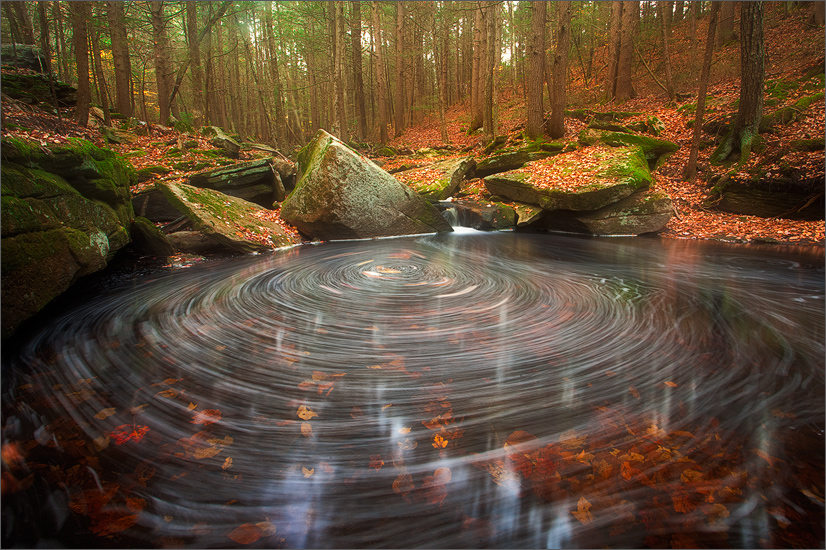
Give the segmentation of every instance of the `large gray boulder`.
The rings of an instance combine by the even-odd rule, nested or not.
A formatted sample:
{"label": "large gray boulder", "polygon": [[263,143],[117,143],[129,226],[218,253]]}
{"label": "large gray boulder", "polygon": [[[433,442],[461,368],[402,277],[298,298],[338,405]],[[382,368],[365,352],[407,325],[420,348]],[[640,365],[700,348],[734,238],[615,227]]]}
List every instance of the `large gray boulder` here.
{"label": "large gray boulder", "polygon": [[295,189],[282,204],[281,217],[307,235],[324,240],[366,238],[429,233],[453,230],[438,210],[417,193],[325,131],[319,130],[315,137],[299,154]]}
{"label": "large gray boulder", "polygon": [[2,144],[2,211],[0,215],[2,228],[2,337],[7,338],[27,319],[35,314],[82,276],[103,269],[119,250],[130,242],[130,228],[133,216],[129,193],[130,186],[135,180],[134,168],[111,151],[99,148],[80,139],[45,151],[38,144],[4,136]]}
{"label": "large gray boulder", "polygon": [[256,204],[209,189],[199,188],[184,184],[166,183],[159,182],[155,185],[162,191],[171,204],[191,220],[195,228],[211,239],[227,248],[243,253],[249,253],[266,251],[301,243],[300,237],[280,224],[275,211],[263,209]]}
{"label": "large gray boulder", "polygon": [[631,195],[635,192],[648,189],[654,182],[641,148],[637,146],[612,148],[602,146],[583,149],[537,162],[542,165],[526,169],[516,170],[484,178],[485,186],[491,194],[515,201],[539,206],[546,210],[570,210],[579,211],[600,209]]}
{"label": "large gray boulder", "polygon": [[197,187],[212,189],[259,205],[265,208],[272,208],[274,202],[281,202],[285,197],[286,193],[279,174],[270,159],[260,159],[204,171],[191,175],[187,184]]}

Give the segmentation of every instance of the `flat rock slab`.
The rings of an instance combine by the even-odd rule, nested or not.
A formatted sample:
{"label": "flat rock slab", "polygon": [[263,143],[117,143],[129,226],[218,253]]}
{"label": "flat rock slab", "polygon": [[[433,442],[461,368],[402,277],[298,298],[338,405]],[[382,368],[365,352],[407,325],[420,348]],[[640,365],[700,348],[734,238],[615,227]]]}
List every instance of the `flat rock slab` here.
{"label": "flat rock slab", "polygon": [[329,133],[320,129],[313,140],[299,153],[296,187],[282,204],[281,218],[309,236],[326,240],[382,237],[452,231],[450,226],[438,210],[411,188],[403,184],[372,162],[348,147]]}
{"label": "flat rock slab", "polygon": [[586,128],[579,133],[579,142],[584,145],[592,145],[600,143],[616,147],[640,146],[647,161],[652,168],[662,162],[665,158],[679,149],[679,145],[673,142],[643,135],[590,128]]}
{"label": "flat rock slab", "polygon": [[269,159],[263,159],[239,163],[224,167],[204,171],[191,175],[187,183],[192,186],[211,189],[257,204],[265,208],[272,208],[274,203],[282,201],[286,195],[279,173]]}
{"label": "flat rock slab", "polygon": [[603,236],[636,235],[656,232],[664,228],[673,214],[673,204],[667,194],[654,191],[641,191],[615,203],[594,211],[548,211],[534,227]]}
{"label": "flat rock slab", "polygon": [[278,223],[275,211],[263,209],[257,205],[213,190],[194,187],[186,184],[158,183],[159,187],[172,205],[189,218],[197,229],[210,238],[238,252],[247,253],[265,251],[300,243],[301,238],[287,231]]}
{"label": "flat rock slab", "polygon": [[493,174],[505,172],[517,169],[523,166],[528,162],[544,159],[557,154],[563,149],[561,145],[558,151],[538,151],[520,150],[504,152],[494,156],[478,161],[473,172],[474,177],[485,177]]}
{"label": "flat rock slab", "polygon": [[394,175],[396,179],[415,190],[423,197],[431,201],[440,201],[452,196],[458,191],[467,173],[473,169],[476,163],[472,157],[466,157],[455,159],[450,159],[425,166],[399,172]]}
{"label": "flat rock slab", "polygon": [[641,147],[636,146],[628,147],[617,147],[593,146],[532,163],[529,167],[486,177],[483,182],[490,193],[515,201],[539,206],[545,210],[596,210],[618,201],[638,191],[647,189],[654,183]]}

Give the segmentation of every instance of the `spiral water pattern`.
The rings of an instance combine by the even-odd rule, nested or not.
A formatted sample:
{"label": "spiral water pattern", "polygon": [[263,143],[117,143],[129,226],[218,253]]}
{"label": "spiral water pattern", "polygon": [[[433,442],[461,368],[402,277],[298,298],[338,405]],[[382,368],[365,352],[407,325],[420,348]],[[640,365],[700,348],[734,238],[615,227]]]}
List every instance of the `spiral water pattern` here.
{"label": "spiral water pattern", "polygon": [[[94,475],[65,490],[71,511],[89,516],[93,531],[132,545],[308,547],[511,546],[593,546],[608,540],[631,547],[650,543],[646,536],[676,537],[725,532],[727,544],[748,546],[768,536],[747,519],[756,507],[769,514],[747,482],[727,482],[739,491],[717,523],[698,526],[669,519],[654,534],[647,522],[656,483],[632,485],[631,470],[664,486],[696,474],[665,472],[677,462],[676,438],[690,436],[704,445],[679,447],[684,461],[690,460],[705,479],[749,475],[752,481],[774,474],[787,434],[806,429],[822,442],[824,295],[822,251],[785,253],[652,239],[595,240],[575,237],[500,233],[427,236],[305,246],[267,256],[227,260],[151,276],[108,291],[60,317],[35,336],[7,366],[26,374],[12,390],[15,406],[4,439],[24,441],[25,424],[39,445],[67,454],[72,437],[91,450],[83,463]],[[116,485],[114,521],[89,504],[90,495]],[[63,435],[52,416],[34,413],[44,402],[72,421],[73,436]],[[646,530],[616,531],[620,501]],[[653,440],[674,460],[637,459]],[[524,458],[512,455],[516,433],[530,441]],[[542,465],[555,471],[540,481],[534,470]],[[711,440],[720,442],[717,454],[706,451]],[[611,513],[598,514],[597,495]],[[538,448],[555,457],[541,463]]]}

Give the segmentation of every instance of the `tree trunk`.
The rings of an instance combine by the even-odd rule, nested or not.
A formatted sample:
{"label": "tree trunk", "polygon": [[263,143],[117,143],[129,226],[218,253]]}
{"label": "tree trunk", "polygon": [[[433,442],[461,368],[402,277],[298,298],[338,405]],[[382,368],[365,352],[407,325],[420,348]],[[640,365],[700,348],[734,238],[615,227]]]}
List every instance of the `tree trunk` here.
{"label": "tree trunk", "polygon": [[672,76],[671,63],[669,52],[669,38],[671,33],[667,23],[667,19],[664,15],[664,8],[662,3],[658,1],[657,6],[659,12],[663,49],[663,53],[665,70],[666,90],[669,100],[673,101],[675,96]]}
{"label": "tree trunk", "polygon": [[551,113],[547,129],[548,135],[554,139],[562,137],[565,133],[564,112],[567,105],[566,91],[568,72],[568,60],[570,44],[571,8],[571,1],[556,2],[559,7],[559,16],[557,37],[553,63],[553,77],[551,103]]}
{"label": "tree trunk", "polygon": [[345,102],[346,71],[344,65],[345,50],[344,11],[344,4],[341,0],[337,0],[334,5],[335,13],[335,72],[336,104],[337,120],[339,128],[339,138],[346,143],[350,141]]}
{"label": "tree trunk", "polygon": [[527,85],[527,110],[526,133],[529,140],[537,139],[542,133],[544,122],[543,96],[544,64],[545,25],[547,6],[546,1],[534,1],[530,3],[532,8],[531,19],[531,33],[529,45],[529,59]]}
{"label": "tree trunk", "polygon": [[400,137],[404,129],[404,106],[405,102],[404,77],[404,23],[405,13],[404,2],[400,0],[396,2],[396,28],[395,37],[396,61],[395,73],[396,77],[394,137]]}
{"label": "tree trunk", "polygon": [[201,61],[200,42],[198,38],[197,7],[197,3],[193,0],[187,0],[185,6],[186,10],[187,32],[187,38],[189,49],[189,63],[191,67],[191,72],[193,99],[193,118],[194,126],[198,128],[204,125],[204,118],[205,112],[203,86],[203,73],[201,65]]}
{"label": "tree trunk", "polygon": [[58,58],[61,60],[59,71],[59,79],[64,82],[69,82],[69,63],[68,48],[66,44],[61,4],[58,0],[52,3],[52,12],[55,20],[57,31],[57,36],[55,40],[56,46],[56,53],[59,52]]}
{"label": "tree trunk", "polygon": [[444,45],[447,46],[448,36],[444,19],[442,21],[442,32],[437,34],[437,18],[435,12],[431,21],[431,32],[434,42],[434,47],[436,82],[436,92],[438,103],[439,126],[441,139],[444,144],[450,143],[449,137],[446,126],[445,113],[446,101],[445,97],[446,93],[446,58],[447,48],[442,49],[438,43],[438,38],[440,34]]}
{"label": "tree trunk", "polygon": [[120,1],[107,1],[106,5],[110,34],[115,75],[116,107],[118,113],[127,117],[132,117],[131,74],[131,61],[129,55],[125,18],[124,3]]}
{"label": "tree trunk", "polygon": [[171,75],[167,27],[167,22],[164,15],[164,2],[155,0],[150,1],[151,21],[153,32],[153,39],[156,85],[158,94],[159,116],[159,124],[167,125],[171,112],[171,105],[169,100],[171,91]]}
{"label": "tree trunk", "polygon": [[278,58],[275,38],[273,28],[272,5],[271,1],[267,1],[265,9],[265,32],[267,40],[267,46],[269,55],[268,60],[270,72],[271,83],[273,87],[273,97],[275,105],[274,112],[275,119],[274,138],[277,146],[281,147],[289,141],[286,137],[285,129],[286,125],[284,106],[284,99],[278,65]]}
{"label": "tree trunk", "polygon": [[715,1],[712,4],[702,69],[700,78],[697,104],[690,152],[688,162],[684,170],[683,176],[686,181],[693,182],[696,178],[696,168],[705,107],[707,88],[710,72],[715,40],[715,28],[717,24],[721,1]]}
{"label": "tree trunk", "polygon": [[102,64],[100,50],[99,46],[100,42],[100,34],[97,26],[92,26],[90,40],[94,63],[94,68],[97,80],[99,99],[104,115],[104,126],[111,126],[111,119],[109,111],[109,107],[108,94]]}
{"label": "tree trunk", "polygon": [[63,132],[63,125],[54,82],[55,76],[52,71],[51,50],[49,40],[49,35],[48,22],[46,12],[46,2],[42,0],[38,2],[38,12],[43,52],[46,60],[46,70],[48,77],[52,99],[58,120],[58,125],[59,131]]}
{"label": "tree trunk", "polygon": [[737,2],[731,1],[727,1],[722,3],[719,23],[717,33],[717,48],[737,39],[734,29],[735,27],[735,10]]}
{"label": "tree trunk", "polygon": [[639,0],[624,0],[622,10],[622,19],[620,32],[619,51],[617,62],[617,73],[616,86],[614,98],[623,102],[636,96],[632,83],[632,65],[634,49],[633,42],[635,31],[635,24],[636,16],[639,12]]}
{"label": "tree trunk", "polygon": [[87,126],[91,99],[91,92],[89,75],[88,34],[87,21],[91,20],[91,7],[88,1],[70,2],[70,10],[72,22],[73,46],[74,46],[78,80],[77,103],[75,109],[75,121],[82,126]]}
{"label": "tree trunk", "polygon": [[605,90],[605,94],[608,99],[613,99],[616,94],[618,67],[622,21],[622,14],[624,2],[617,0],[611,3],[611,14],[609,27],[609,40],[608,44],[609,48]]}
{"label": "tree trunk", "polygon": [[468,129],[468,134],[483,126],[483,83],[485,67],[485,63],[484,59],[486,55],[484,47],[484,38],[486,33],[484,13],[481,7],[477,7],[474,13],[471,76],[471,123]]}
{"label": "tree trunk", "polygon": [[694,60],[696,59],[698,47],[697,26],[697,21],[699,18],[699,4],[696,0],[690,2],[690,8],[688,17],[689,21],[690,56],[691,61],[690,65],[692,69],[692,75],[695,65]]}
{"label": "tree trunk", "polygon": [[35,45],[35,41],[32,21],[28,13],[25,2],[18,0],[9,1],[16,16],[18,29],[20,35],[20,39],[23,44]]}
{"label": "tree trunk", "polygon": [[485,8],[486,12],[485,20],[486,28],[484,76],[483,97],[482,105],[483,109],[483,127],[484,141],[489,142],[495,138],[496,129],[494,116],[494,100],[493,91],[494,87],[495,69],[496,25],[495,14],[494,10],[499,8],[499,3],[491,3]]}
{"label": "tree trunk", "polygon": [[387,127],[388,123],[386,92],[387,94],[387,85],[385,77],[381,30],[380,9],[378,2],[374,0],[371,3],[374,40],[375,44],[375,70],[377,82],[380,140],[381,144],[386,144],[389,140]]}
{"label": "tree trunk", "polygon": [[764,66],[765,52],[763,29],[763,18],[764,2],[760,1],[742,2],[740,31],[741,37],[740,49],[741,57],[741,83],[738,112],[733,128],[712,155],[712,162],[721,162],[729,157],[733,151],[739,149],[740,153],[740,164],[744,164],[748,159],[754,139],[758,134],[758,127],[762,116],[765,70]]}
{"label": "tree trunk", "polygon": [[368,133],[367,116],[366,116],[362,61],[361,24],[361,4],[358,0],[350,2],[351,8],[351,38],[352,58],[355,98],[354,96],[357,118],[357,132],[358,140],[363,142],[367,139]]}

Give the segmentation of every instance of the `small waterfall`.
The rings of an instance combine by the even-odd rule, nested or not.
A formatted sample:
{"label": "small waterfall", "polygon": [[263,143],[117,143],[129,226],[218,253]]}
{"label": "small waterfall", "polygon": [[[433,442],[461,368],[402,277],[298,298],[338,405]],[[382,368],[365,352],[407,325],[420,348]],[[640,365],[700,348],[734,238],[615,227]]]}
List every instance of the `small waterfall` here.
{"label": "small waterfall", "polygon": [[455,206],[451,206],[442,211],[442,214],[449,223],[451,227],[457,227],[460,225],[459,220],[458,211]]}

